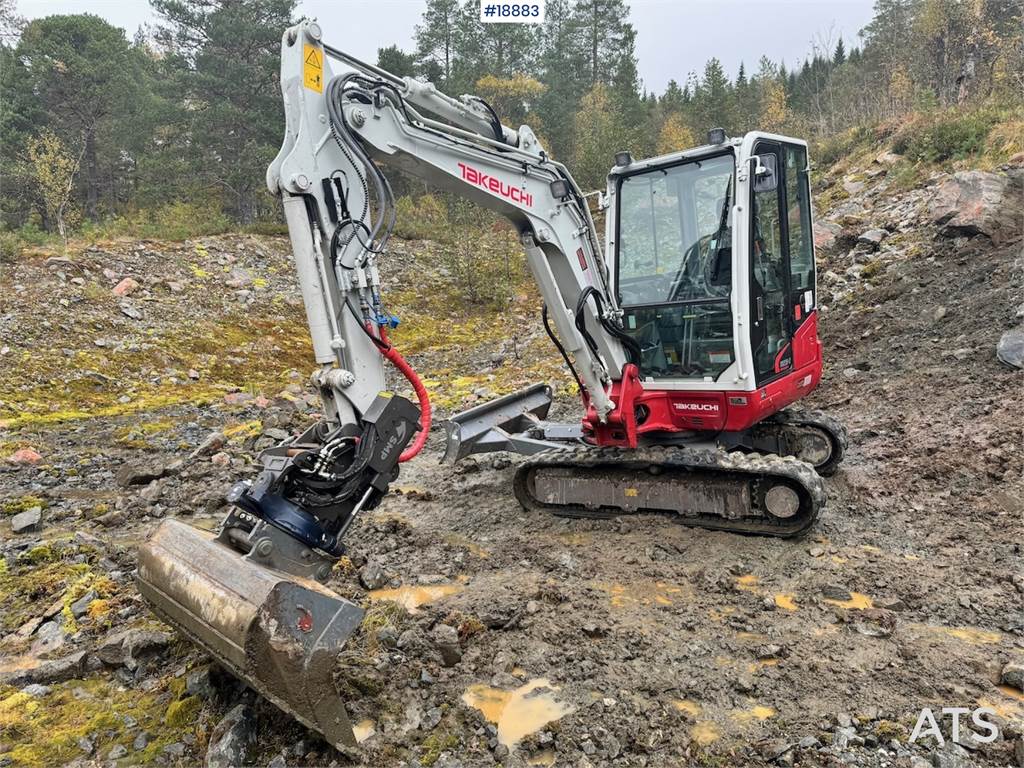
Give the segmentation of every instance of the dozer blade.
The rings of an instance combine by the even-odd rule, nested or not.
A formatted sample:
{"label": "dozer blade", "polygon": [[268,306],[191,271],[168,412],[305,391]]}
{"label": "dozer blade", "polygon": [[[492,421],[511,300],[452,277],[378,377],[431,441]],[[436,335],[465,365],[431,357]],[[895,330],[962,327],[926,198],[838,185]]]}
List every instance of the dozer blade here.
{"label": "dozer blade", "polygon": [[532,427],[538,426],[546,417],[552,402],[552,390],[548,385],[540,383],[471,408],[458,414],[443,422],[447,439],[443,463],[454,463],[472,454],[496,451],[510,451],[530,455],[553,447],[554,443],[522,434]]}
{"label": "dozer blade", "polygon": [[140,549],[137,580],[140,591],[155,612],[211,654],[270,701],[339,748],[355,746],[355,739],[344,705],[334,688],[333,675],[338,653],[362,622],[363,610],[312,580],[287,575],[257,564],[207,533],[175,520],[166,520]]}

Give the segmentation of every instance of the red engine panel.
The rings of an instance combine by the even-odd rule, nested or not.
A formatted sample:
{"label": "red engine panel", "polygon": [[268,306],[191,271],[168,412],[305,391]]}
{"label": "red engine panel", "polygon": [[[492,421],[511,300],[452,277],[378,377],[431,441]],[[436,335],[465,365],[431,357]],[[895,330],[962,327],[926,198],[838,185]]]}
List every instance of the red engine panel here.
{"label": "red engine panel", "polygon": [[650,432],[676,432],[693,431],[704,432],[741,431],[747,429],[811,392],[820,381],[822,366],[821,345],[817,335],[817,312],[811,311],[794,335],[791,342],[780,354],[792,350],[792,367],[789,372],[753,391],[703,391],[645,390],[640,383],[636,366],[625,365],[622,380],[613,384],[611,398],[618,405],[603,425],[585,395],[586,416],[583,421],[584,434],[599,445],[636,448],[639,435]]}

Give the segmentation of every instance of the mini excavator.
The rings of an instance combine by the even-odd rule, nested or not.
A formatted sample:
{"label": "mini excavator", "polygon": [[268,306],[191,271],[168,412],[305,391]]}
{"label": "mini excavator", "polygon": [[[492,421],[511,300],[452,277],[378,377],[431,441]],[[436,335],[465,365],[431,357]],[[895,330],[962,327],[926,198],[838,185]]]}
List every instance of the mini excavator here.
{"label": "mini excavator", "polygon": [[[515,497],[529,511],[595,518],[650,512],[669,514],[688,526],[788,538],[809,529],[825,501],[823,480],[842,460],[847,441],[842,426],[823,413],[789,407],[816,388],[822,374],[807,144],[798,139],[756,131],[737,139],[712,129],[707,144],[642,161],[620,151],[597,203],[606,215],[603,249],[585,196],[564,166],[549,156],[529,127],[507,128],[488,104],[476,96],[449,97],[428,83],[392,74],[324,43],[319,25],[305,20],[282,35],[281,78],[286,124],[283,146],[267,172],[267,186],[282,202],[317,367],[311,378],[323,401],[324,417],[303,433],[261,452],[259,474],[230,488],[228,514],[215,535],[168,518],[140,549],[137,580],[143,596],[158,613],[267,698],[340,748],[355,744],[352,727],[332,679],[338,653],[360,625],[364,610],[325,587],[354,518],[379,504],[402,464],[423,450],[432,421],[428,392],[387,335],[398,320],[387,313],[377,263],[396,224],[395,198],[382,168],[394,167],[503,215],[515,227],[543,301],[542,323],[579,387],[584,415],[577,425],[549,422],[552,389],[542,383],[459,413],[445,422],[444,462],[491,450],[522,453],[513,482]],[[409,381],[416,403],[387,389],[388,364]]]}

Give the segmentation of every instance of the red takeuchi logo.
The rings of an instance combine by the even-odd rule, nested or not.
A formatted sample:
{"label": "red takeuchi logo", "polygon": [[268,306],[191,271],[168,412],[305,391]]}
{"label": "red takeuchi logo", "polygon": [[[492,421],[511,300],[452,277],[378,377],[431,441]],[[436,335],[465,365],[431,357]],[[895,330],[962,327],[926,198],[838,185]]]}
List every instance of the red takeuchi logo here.
{"label": "red takeuchi logo", "polygon": [[532,195],[493,176],[484,173],[460,162],[458,166],[465,181],[483,188],[493,193],[525,206],[532,207]]}

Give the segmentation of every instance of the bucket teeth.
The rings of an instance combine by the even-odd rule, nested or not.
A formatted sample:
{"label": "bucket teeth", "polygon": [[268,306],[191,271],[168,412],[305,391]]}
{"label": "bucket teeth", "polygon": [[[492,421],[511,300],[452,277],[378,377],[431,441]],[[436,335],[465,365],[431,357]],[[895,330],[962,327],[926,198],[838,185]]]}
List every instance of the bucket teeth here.
{"label": "bucket teeth", "polygon": [[266,698],[341,749],[356,745],[348,715],[333,683],[336,660],[348,639],[356,632],[363,618],[363,610],[315,581],[289,576],[260,565],[206,533],[172,519],[165,521],[139,551],[138,587],[155,612],[207,651]]}

